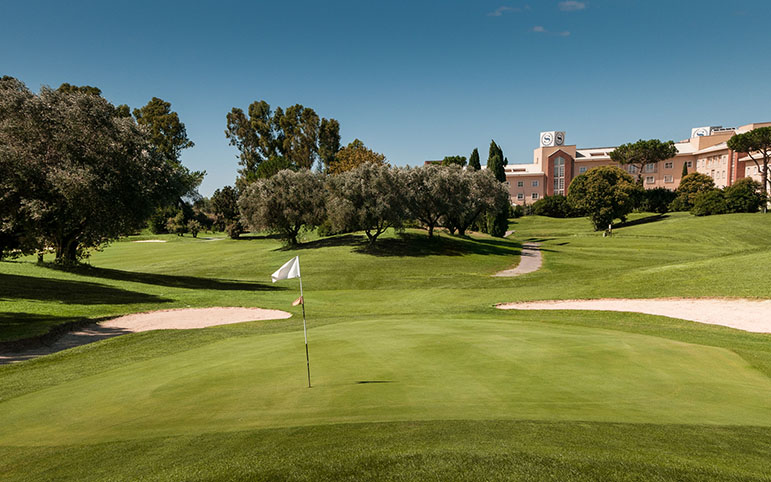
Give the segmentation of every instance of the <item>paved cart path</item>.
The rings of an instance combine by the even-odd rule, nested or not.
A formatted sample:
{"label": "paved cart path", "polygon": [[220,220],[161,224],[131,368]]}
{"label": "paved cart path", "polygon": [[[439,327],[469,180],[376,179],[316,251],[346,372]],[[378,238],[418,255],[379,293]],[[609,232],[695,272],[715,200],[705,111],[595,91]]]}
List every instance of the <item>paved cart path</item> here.
{"label": "paved cart path", "polygon": [[[508,269],[498,272],[493,275],[495,277],[513,277],[537,271],[542,265],[542,256],[539,247],[539,243],[524,243],[521,250],[521,255],[519,263],[516,267]],[[507,236],[512,232],[507,232]]]}

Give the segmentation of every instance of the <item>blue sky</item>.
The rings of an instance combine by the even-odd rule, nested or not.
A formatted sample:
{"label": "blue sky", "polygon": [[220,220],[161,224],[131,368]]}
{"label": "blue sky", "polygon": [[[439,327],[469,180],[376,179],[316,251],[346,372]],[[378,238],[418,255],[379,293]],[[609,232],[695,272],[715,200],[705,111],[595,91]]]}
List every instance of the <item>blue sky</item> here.
{"label": "blue sky", "polygon": [[182,154],[185,165],[209,172],[200,191],[205,195],[236,179],[237,152],[224,137],[225,115],[234,106],[245,108],[254,100],[264,99],[274,107],[299,103],[314,108],[319,115],[339,119],[344,144],[358,137],[398,166],[451,155],[467,155],[477,146],[485,161],[491,137],[502,146],[510,162],[530,162],[541,130],[566,130],[566,142],[585,147],[615,145],[641,138],[684,139],[692,126],[732,125],[771,120],[770,66],[768,54],[771,1],[643,1],[621,0],[567,1],[400,1],[162,2],[149,2],[6,2],[1,11],[0,75],[14,75],[33,89],[65,82],[98,86],[112,103],[139,107],[155,96],[168,100],[179,114],[196,146]]}

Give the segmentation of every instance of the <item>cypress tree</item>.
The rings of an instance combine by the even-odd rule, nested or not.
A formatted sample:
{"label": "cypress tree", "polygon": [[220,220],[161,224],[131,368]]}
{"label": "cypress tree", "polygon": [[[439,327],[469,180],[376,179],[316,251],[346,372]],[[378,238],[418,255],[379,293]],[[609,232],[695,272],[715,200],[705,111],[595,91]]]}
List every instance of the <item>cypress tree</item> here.
{"label": "cypress tree", "polygon": [[688,171],[687,162],[684,162],[682,171],[682,175],[680,176],[685,177],[687,174],[688,176]]}
{"label": "cypress tree", "polygon": [[481,169],[481,167],[478,149],[476,147],[471,154],[468,163],[468,167],[469,169],[477,171]]}
{"label": "cypress tree", "polygon": [[507,164],[507,160],[504,158],[502,149],[496,144],[494,140],[491,140],[487,165],[487,169],[490,169],[491,171],[500,182],[505,182],[506,179],[504,166]]}

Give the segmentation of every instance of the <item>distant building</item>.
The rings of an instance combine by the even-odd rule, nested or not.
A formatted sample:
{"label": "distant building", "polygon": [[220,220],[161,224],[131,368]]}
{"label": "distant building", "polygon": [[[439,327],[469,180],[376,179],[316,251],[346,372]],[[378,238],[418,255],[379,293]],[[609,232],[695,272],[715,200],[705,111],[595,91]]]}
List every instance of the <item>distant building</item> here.
{"label": "distant building", "polygon": [[[712,177],[717,187],[729,186],[741,178],[750,177],[760,182],[762,175],[747,154],[734,152],[727,147],[726,141],[736,134],[743,133],[759,127],[771,126],[771,122],[748,124],[737,128],[707,127],[693,128],[689,139],[675,143],[678,153],[675,157],[659,163],[646,165],[642,176],[644,188],[662,187],[673,190],[679,186],[685,163],[689,173],[698,172]],[[574,145],[565,145],[565,133],[558,131],[541,132],[539,147],[534,150],[533,164],[510,164],[505,167],[507,183],[513,204],[530,204],[547,195],[566,194],[573,178],[595,167],[606,165],[619,165],[610,159],[609,154],[616,147],[578,148]],[[635,166],[622,166],[626,171],[636,176]]]}

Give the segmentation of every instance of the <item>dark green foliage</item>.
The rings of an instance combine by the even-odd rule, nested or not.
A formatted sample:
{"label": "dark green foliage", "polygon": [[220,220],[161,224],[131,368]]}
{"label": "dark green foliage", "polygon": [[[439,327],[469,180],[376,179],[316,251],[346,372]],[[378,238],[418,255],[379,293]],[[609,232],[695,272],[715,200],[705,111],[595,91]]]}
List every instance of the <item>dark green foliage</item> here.
{"label": "dark green foliage", "polygon": [[189,174],[184,167],[167,162],[154,147],[147,133],[130,118],[117,116],[115,107],[91,89],[69,88],[54,90],[45,87],[37,94],[32,93],[18,80],[7,78],[0,82],[0,187],[3,193],[0,226],[13,226],[23,234],[20,244],[24,252],[34,252],[51,245],[55,248],[57,262],[73,263],[89,250],[141,228],[156,208],[169,203],[190,191]]}
{"label": "dark green foliage", "polygon": [[480,170],[481,168],[479,153],[477,148],[474,148],[469,158],[468,165],[468,169],[473,170]]}
{"label": "dark green foliage", "polygon": [[554,195],[552,196],[546,196],[535,202],[532,206],[533,214],[543,216],[558,218],[565,218],[573,216],[573,211],[568,201],[566,196],[560,195]]}
{"label": "dark green foliage", "polygon": [[187,224],[187,229],[191,234],[194,238],[196,238],[199,232],[202,230],[202,226],[200,222],[194,219],[191,219]]}
{"label": "dark green foliage", "polygon": [[494,140],[491,140],[487,165],[487,169],[491,171],[499,182],[506,182],[505,167],[507,161],[503,154],[502,149],[496,144]]}
{"label": "dark green foliage", "polygon": [[158,234],[168,233],[167,226],[168,219],[175,217],[180,210],[176,207],[171,205],[167,206],[157,208],[150,216],[147,222],[147,226],[151,233]]}
{"label": "dark green foliage", "polygon": [[737,181],[732,185],[725,188],[724,190],[728,211],[734,213],[746,212],[748,213],[757,212],[766,203],[767,199],[765,192],[763,192],[762,185],[750,178],[744,178]]}
{"label": "dark green foliage", "polygon": [[521,205],[511,205],[509,215],[509,217],[514,218],[519,218],[525,215],[525,210],[523,206]]}
{"label": "dark green foliage", "polygon": [[[771,180],[768,175],[769,167],[771,160],[771,127],[760,127],[744,133],[735,135],[727,141],[727,146],[734,151],[742,153],[747,153],[762,174],[762,180],[761,185],[764,192],[768,195],[769,191],[769,184]],[[767,204],[762,204],[763,213],[767,212]]]}
{"label": "dark green foliage", "polygon": [[93,95],[97,96],[101,96],[101,90],[96,87],[86,85],[84,86],[80,86],[72,85],[68,83],[63,83],[57,88],[57,92],[66,93],[79,93]]}
{"label": "dark green foliage", "polygon": [[696,216],[704,216],[720,214],[726,214],[728,211],[728,207],[725,196],[722,190],[716,189],[705,191],[695,194],[693,208],[689,211]]}
{"label": "dark green foliage", "polygon": [[134,109],[133,114],[138,124],[144,127],[149,131],[152,143],[163,158],[172,163],[178,164],[182,150],[193,147],[194,143],[187,137],[185,125],[181,122],[177,113],[171,110],[171,104],[154,96],[145,106],[139,109]]}
{"label": "dark green foliage", "polygon": [[214,227],[220,231],[226,231],[232,239],[237,239],[244,231],[243,227],[240,222],[240,213],[238,205],[239,189],[230,186],[226,186],[221,189],[217,189],[213,194],[210,201],[212,213],[214,216]]}
{"label": "dark green foliage", "polygon": [[466,165],[466,158],[463,156],[459,156],[447,156],[442,160],[441,165],[446,166],[456,165],[462,167]]}
{"label": "dark green foliage", "polygon": [[174,216],[169,218],[166,223],[166,232],[176,234],[182,237],[188,230],[188,224],[186,221],[185,215],[183,211],[179,210]]}
{"label": "dark green foliage", "polygon": [[642,139],[634,143],[623,144],[609,153],[612,160],[622,165],[636,166],[636,178],[638,183],[642,183],[642,176],[645,165],[650,163],[654,164],[667,159],[673,158],[678,152],[673,142],[669,141],[663,142],[657,139],[643,140]]}
{"label": "dark green foliage", "polygon": [[670,209],[674,211],[689,211],[694,205],[696,196],[701,192],[715,190],[714,180],[709,176],[695,172],[685,176],[681,181],[676,191],[677,198],[671,204]]}
{"label": "dark green foliage", "polygon": [[683,178],[688,175],[688,167],[687,162],[684,162],[683,165],[681,176],[681,178]]}
{"label": "dark green foliage", "polygon": [[571,182],[568,200],[572,208],[578,213],[589,216],[595,230],[599,231],[607,228],[615,219],[626,220],[626,216],[633,210],[642,194],[642,187],[636,184],[631,176],[619,168],[611,166],[600,166],[578,176]]}
{"label": "dark green foliage", "polygon": [[[227,115],[227,127],[225,134],[231,144],[240,151],[240,176],[249,182],[266,177],[258,174],[258,169],[262,163],[273,158],[283,157],[293,166],[300,169],[310,169],[320,156],[325,165],[333,161],[339,149],[339,123],[333,119],[320,119],[313,109],[297,104],[286,109],[277,108],[274,112],[266,101],[255,101],[248,108],[248,113],[244,113],[242,109],[234,108]],[[241,187],[246,187],[242,182]]]}
{"label": "dark green foliage", "polygon": [[640,206],[640,210],[646,212],[653,212],[663,214],[668,212],[670,204],[677,198],[677,192],[661,187],[644,190]]}

